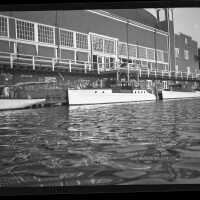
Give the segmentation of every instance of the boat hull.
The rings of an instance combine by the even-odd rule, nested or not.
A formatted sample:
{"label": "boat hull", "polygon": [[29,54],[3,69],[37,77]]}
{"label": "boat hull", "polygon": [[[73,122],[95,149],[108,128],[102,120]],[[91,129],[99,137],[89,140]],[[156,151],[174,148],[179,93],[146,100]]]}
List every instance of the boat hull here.
{"label": "boat hull", "polygon": [[37,105],[42,103],[45,102],[45,99],[0,99],[0,110],[6,110],[21,109],[33,106],[33,105]]}
{"label": "boat hull", "polygon": [[133,93],[113,93],[111,89],[107,89],[103,90],[104,89],[99,89],[93,90],[95,89],[88,90],[90,89],[75,90],[69,89],[68,92],[68,99],[69,105],[82,105],[101,104],[121,103],[130,102],[147,101],[151,101],[156,100],[156,98],[154,94],[149,93],[145,90],[133,90]]}
{"label": "boat hull", "polygon": [[200,92],[198,91],[193,92],[189,92],[173,91],[162,91],[162,95],[163,99],[174,99],[189,98],[200,98]]}

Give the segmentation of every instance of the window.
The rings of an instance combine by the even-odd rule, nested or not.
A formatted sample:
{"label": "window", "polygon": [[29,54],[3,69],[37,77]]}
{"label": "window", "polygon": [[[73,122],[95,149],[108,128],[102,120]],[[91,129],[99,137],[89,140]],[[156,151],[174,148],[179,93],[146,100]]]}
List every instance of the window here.
{"label": "window", "polygon": [[45,43],[54,44],[54,28],[52,27],[42,25],[38,25],[38,41],[41,42]]}
{"label": "window", "polygon": [[127,56],[127,45],[124,43],[119,43],[118,48],[119,55],[126,56]]}
{"label": "window", "polygon": [[188,50],[184,50],[184,57],[187,61],[189,58],[189,51]]}
{"label": "window", "polygon": [[138,47],[138,55],[139,53],[138,57],[141,58],[146,58],[146,48],[142,47]]}
{"label": "window", "polygon": [[185,38],[185,44],[188,44],[188,40],[189,39]]}
{"label": "window", "polygon": [[8,36],[8,27],[7,24],[8,26],[7,22],[7,18],[3,17],[0,17],[0,36]]}
{"label": "window", "polygon": [[79,48],[84,49],[88,49],[88,35],[80,33],[76,33],[76,47]]}
{"label": "window", "polygon": [[74,41],[73,32],[71,31],[64,30],[60,30],[60,45],[70,47],[74,47]]}
{"label": "window", "polygon": [[178,65],[176,65],[175,68],[176,73],[178,73],[179,69],[178,71]]}
{"label": "window", "polygon": [[168,89],[168,86],[167,81],[162,81],[162,88],[164,89]]}
{"label": "window", "polygon": [[88,53],[84,52],[78,52],[77,50],[76,55],[76,60],[79,61],[88,61]]}
{"label": "window", "polygon": [[103,52],[103,39],[99,37],[93,36],[93,50]]}
{"label": "window", "polygon": [[107,53],[114,54],[115,52],[115,42],[113,40],[109,40],[105,39],[104,42],[104,52]]}
{"label": "window", "polygon": [[190,67],[187,67],[187,74],[190,74]]}
{"label": "window", "polygon": [[175,56],[178,57],[179,57],[179,48],[175,48]]}
{"label": "window", "polygon": [[21,21],[17,20],[16,23],[17,39],[22,39],[27,40],[34,41],[34,24],[29,22]]}
{"label": "window", "polygon": [[110,65],[111,69],[114,69],[115,67],[115,58],[112,58],[111,56],[110,61]]}
{"label": "window", "polygon": [[163,62],[164,60],[164,56],[163,51],[157,51],[157,60]]}
{"label": "window", "polygon": [[169,71],[169,66],[170,65],[166,64],[165,65],[164,71]]}
{"label": "window", "polygon": [[141,61],[142,67],[147,68],[148,68],[148,63],[146,61],[142,61],[142,63]]}
{"label": "window", "polygon": [[155,60],[155,51],[152,49],[147,49],[147,59],[151,60]]}
{"label": "window", "polygon": [[110,61],[109,57],[104,57],[105,68],[108,69],[110,69]]}
{"label": "window", "polygon": [[136,58],[137,54],[137,47],[132,45],[129,45],[128,48],[129,56],[132,57]]}
{"label": "window", "polygon": [[152,80],[146,80],[147,88],[147,89],[151,89],[152,85]]}

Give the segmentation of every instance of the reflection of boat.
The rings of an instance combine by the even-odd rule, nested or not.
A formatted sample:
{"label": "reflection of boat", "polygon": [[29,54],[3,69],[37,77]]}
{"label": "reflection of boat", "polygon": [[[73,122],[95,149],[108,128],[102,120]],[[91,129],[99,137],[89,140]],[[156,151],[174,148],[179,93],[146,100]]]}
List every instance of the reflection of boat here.
{"label": "reflection of boat", "polygon": [[33,98],[26,92],[25,87],[25,86],[29,85],[30,86],[36,84],[34,83],[22,83],[20,84],[12,85],[8,85],[0,86],[0,110],[8,110],[17,109],[21,109],[44,103],[46,101],[45,98]]}
{"label": "reflection of boat", "polygon": [[150,93],[145,90],[127,90],[123,91],[123,90],[103,89],[68,89],[68,96],[67,100],[69,105],[80,105],[99,104],[118,103],[129,102],[148,101],[156,100],[156,96],[155,95]]}
{"label": "reflection of boat", "polygon": [[175,84],[170,86],[170,90],[163,90],[162,93],[162,98],[165,99],[171,99],[188,98],[200,98],[200,91],[196,91],[190,88],[182,88],[184,87],[180,84]]}

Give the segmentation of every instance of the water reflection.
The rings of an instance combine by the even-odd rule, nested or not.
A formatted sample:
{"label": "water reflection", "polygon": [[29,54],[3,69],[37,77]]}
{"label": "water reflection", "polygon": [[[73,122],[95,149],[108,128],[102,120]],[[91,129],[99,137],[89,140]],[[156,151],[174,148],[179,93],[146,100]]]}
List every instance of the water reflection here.
{"label": "water reflection", "polygon": [[197,99],[193,100],[186,100],[124,104],[85,106],[44,108],[31,110],[10,111],[0,112],[0,186],[37,186],[90,185],[121,184],[186,183],[200,183],[200,112],[199,108],[200,104],[200,100]]}

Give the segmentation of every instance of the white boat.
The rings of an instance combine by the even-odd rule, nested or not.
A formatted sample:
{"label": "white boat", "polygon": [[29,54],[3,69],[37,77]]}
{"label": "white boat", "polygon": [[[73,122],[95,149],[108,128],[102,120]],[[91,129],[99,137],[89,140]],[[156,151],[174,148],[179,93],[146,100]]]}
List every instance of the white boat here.
{"label": "white boat", "polygon": [[[34,83],[20,83],[22,84],[10,85],[6,85],[0,86],[0,111],[5,110],[22,109],[34,106],[35,105],[42,104],[47,100],[44,98],[31,98],[31,96],[25,91],[24,90],[24,86],[29,85],[29,86],[33,84]],[[23,95],[21,94],[21,96],[18,90],[16,90],[20,87],[21,92],[23,91]]]}
{"label": "white boat", "polygon": [[41,104],[45,102],[45,99],[0,99],[0,110],[6,110],[21,109],[33,106],[34,105],[36,105]]}
{"label": "white boat", "polygon": [[81,105],[100,104],[119,103],[130,102],[147,101],[151,101],[156,100],[156,96],[155,95],[150,93],[145,90],[132,90],[128,93],[119,92],[115,92],[114,93],[112,89],[68,89],[68,104],[71,105]]}
{"label": "white boat", "polygon": [[162,93],[162,98],[165,99],[173,99],[188,98],[200,98],[200,91],[192,91],[188,92],[182,91],[184,92],[180,91],[167,91],[163,90]]}

